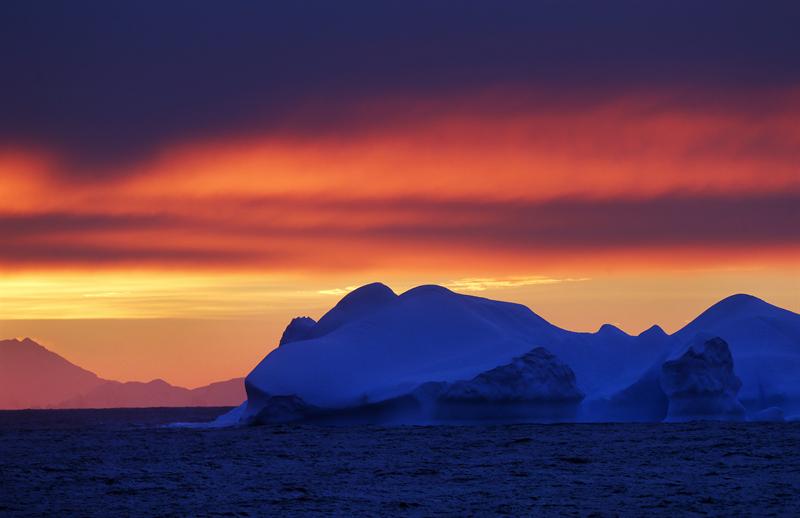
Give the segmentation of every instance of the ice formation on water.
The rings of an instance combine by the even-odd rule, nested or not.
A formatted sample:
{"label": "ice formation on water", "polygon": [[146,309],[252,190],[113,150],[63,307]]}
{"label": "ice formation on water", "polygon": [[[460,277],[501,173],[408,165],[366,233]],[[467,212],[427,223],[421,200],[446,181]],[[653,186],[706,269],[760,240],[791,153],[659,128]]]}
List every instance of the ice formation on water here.
{"label": "ice formation on water", "polygon": [[682,329],[669,337],[668,343],[669,351],[656,361],[631,385],[613,395],[590,404],[592,419],[657,421],[666,418],[668,402],[660,384],[662,364],[666,361],[676,359],[686,351],[689,345],[703,338],[719,337],[726,342],[736,367],[736,375],[742,382],[737,398],[751,416],[769,407],[776,407],[790,415],[800,411],[800,315],[769,304],[753,296],[740,294],[729,297],[715,304]]}
{"label": "ice formation on water", "polygon": [[[563,394],[584,394],[577,409],[579,420],[631,420],[658,421],[676,417],[692,405],[684,397],[702,385],[691,369],[701,364],[683,357],[699,336],[724,339],[742,385],[737,397],[751,416],[768,407],[779,407],[790,416],[800,410],[800,316],[747,295],[736,295],[717,303],[684,328],[670,336],[656,325],[636,337],[607,324],[594,333],[579,333],[557,328],[522,305],[459,294],[438,286],[420,286],[399,295],[383,284],[373,283],[351,292],[318,321],[305,317],[292,320],[277,347],[255,367],[246,380],[247,402],[220,423],[273,422],[311,415],[330,419],[337,414],[365,422],[412,422],[419,417],[465,419],[468,408],[477,409],[474,418],[519,418],[513,404],[498,404],[492,398],[519,402],[550,385],[558,389],[547,394],[555,401]],[[449,417],[446,411],[449,393],[473,394],[470,405],[452,405]],[[726,372],[723,364],[710,368],[713,350],[705,352],[706,374]],[[562,401],[551,414],[571,418]],[[725,417],[739,412],[734,393]],[[727,384],[721,394],[733,388],[733,378],[724,378]],[[568,370],[574,377],[570,383],[564,375]],[[552,363],[544,362],[544,354],[552,356]]]}
{"label": "ice formation on water", "polygon": [[[451,382],[429,382],[421,384],[410,393],[376,402],[362,401],[348,406],[333,408],[312,405],[295,395],[280,396],[270,395],[262,398],[257,411],[248,413],[246,418],[250,423],[269,424],[290,422],[345,423],[363,422],[426,423],[495,421],[554,421],[574,418],[577,407],[584,396],[577,387],[573,371],[544,348],[537,348],[503,365],[493,368],[470,379]],[[246,406],[235,409],[226,419],[242,419]]]}
{"label": "ice formation on water", "polygon": [[539,347],[522,356],[514,359],[508,364],[499,366],[478,375],[471,379],[452,382],[431,382],[423,385],[413,393],[420,399],[427,397],[431,399],[434,420],[477,420],[481,419],[506,420],[553,420],[574,418],[577,407],[585,395],[577,388],[575,375],[569,367],[544,348]]}
{"label": "ice formation on water", "polygon": [[727,343],[718,337],[692,344],[679,358],[665,362],[662,366],[660,384],[668,400],[667,421],[681,421],[703,419],[730,420],[740,420],[744,418],[745,410],[737,397],[742,382],[734,372],[734,362]]}
{"label": "ice formation on water", "polygon": [[784,413],[782,409],[777,407],[769,407],[754,414],[750,416],[749,420],[753,421],[762,422],[781,422],[785,421]]}
{"label": "ice formation on water", "polygon": [[750,413],[773,406],[781,407],[788,412],[800,412],[800,315],[772,305],[753,296],[740,294],[729,297],[711,307],[682,329],[673,335],[677,344],[685,344],[701,333],[707,336],[719,336],[727,342],[736,365],[736,373],[743,383],[738,397]]}
{"label": "ice formation on water", "polygon": [[248,376],[246,382],[249,412],[257,412],[261,398],[279,395],[296,395],[311,405],[327,408],[348,407],[366,402],[375,402],[406,394],[422,383],[430,381],[452,381],[469,378],[504,363],[531,350],[537,343],[530,340],[531,335],[552,333],[555,328],[522,306],[455,294],[443,288],[423,285],[398,296],[382,285],[372,284],[351,293],[321,319],[311,332],[312,337],[272,351]]}
{"label": "ice formation on water", "polygon": [[442,384],[439,399],[454,401],[487,401],[491,402],[510,401],[563,401],[576,402],[581,400],[584,396],[577,387],[574,372],[545,348],[539,347],[524,355],[514,359],[508,364],[496,367],[478,375],[470,380]]}

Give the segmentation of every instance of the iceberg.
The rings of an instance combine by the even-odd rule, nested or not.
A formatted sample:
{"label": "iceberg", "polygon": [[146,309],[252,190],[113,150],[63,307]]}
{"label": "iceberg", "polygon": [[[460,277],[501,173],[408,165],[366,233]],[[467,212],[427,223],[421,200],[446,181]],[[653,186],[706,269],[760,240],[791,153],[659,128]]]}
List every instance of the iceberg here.
{"label": "iceberg", "polygon": [[750,413],[774,406],[783,408],[786,412],[800,412],[800,315],[770,304],[751,295],[739,294],[724,299],[704,312],[688,325],[673,335],[679,343],[686,343],[698,334],[721,337],[727,343],[736,362],[737,374],[743,383],[738,397]]}
{"label": "iceberg", "polygon": [[427,423],[499,421],[562,421],[574,417],[578,405],[584,396],[577,387],[573,371],[544,348],[537,348],[508,363],[479,374],[471,379],[452,382],[430,382],[422,384],[409,393],[377,402],[363,401],[349,406],[334,408],[312,405],[295,395],[272,395],[262,397],[257,411],[245,415],[249,405],[238,407],[218,420],[216,424],[244,422],[251,424],[274,424],[292,422],[319,423]]}
{"label": "iceberg", "polygon": [[578,405],[585,396],[577,387],[575,375],[569,367],[544,348],[539,347],[522,356],[514,359],[508,364],[496,367],[469,380],[450,383],[428,383],[419,388],[414,394],[421,400],[432,399],[434,418],[441,421],[474,421],[485,420],[548,421],[574,418]]}
{"label": "iceberg", "polygon": [[[727,419],[749,415],[778,405],[792,415],[800,409],[800,316],[747,295],[735,295],[716,304],[672,336],[656,325],[635,336],[607,323],[594,333],[573,332],[555,326],[522,305],[455,293],[441,286],[423,285],[398,295],[381,283],[373,283],[350,292],[319,320],[302,316],[291,321],[277,346],[246,377],[247,399],[240,408],[221,418],[219,423],[236,424],[295,421],[388,423],[488,420],[518,420],[655,421],[715,416]],[[705,343],[716,336],[720,342]],[[697,345],[696,336],[705,338]]]}
{"label": "iceberg", "polygon": [[681,421],[711,419],[716,420],[744,420],[745,410],[737,398],[742,381],[735,375],[733,358],[726,342],[717,337],[694,343],[679,358],[665,362],[662,367],[660,384],[668,400],[667,421]]}
{"label": "iceberg", "polygon": [[736,365],[736,375],[741,383],[737,398],[751,416],[770,407],[780,407],[789,415],[800,412],[800,315],[773,305],[750,295],[739,294],[726,298],[712,306],[683,328],[667,338],[667,349],[635,382],[606,398],[590,402],[591,417],[600,420],[626,420],[657,421],[667,417],[668,402],[660,383],[662,366],[665,361],[674,360],[684,354],[691,343],[717,337],[725,342]]}
{"label": "iceberg", "polygon": [[785,417],[784,412],[781,408],[775,407],[769,407],[754,414],[748,417],[748,420],[758,422],[783,422],[786,420]]}

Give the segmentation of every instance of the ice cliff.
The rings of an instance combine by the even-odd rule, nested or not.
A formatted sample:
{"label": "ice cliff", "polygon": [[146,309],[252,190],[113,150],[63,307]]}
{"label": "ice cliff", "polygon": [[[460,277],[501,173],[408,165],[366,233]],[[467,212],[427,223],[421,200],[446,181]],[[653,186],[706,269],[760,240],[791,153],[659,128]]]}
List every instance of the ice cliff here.
{"label": "ice cliff", "polygon": [[441,420],[478,420],[482,419],[501,420],[553,420],[574,418],[577,407],[585,395],[577,388],[575,375],[572,369],[544,348],[539,347],[505,365],[499,366],[480,374],[469,380],[425,384],[414,393],[423,401],[432,396],[434,417]]}
{"label": "ice cliff", "polygon": [[662,367],[660,384],[668,400],[667,421],[680,421],[704,419],[727,420],[743,420],[745,413],[745,409],[736,397],[742,384],[734,372],[734,362],[727,343],[721,339],[717,337],[694,343],[679,358],[665,362]]}
{"label": "ice cliff", "polygon": [[570,367],[560,361],[551,353],[541,346],[522,356],[514,359],[508,364],[497,367],[480,374],[468,381],[459,381],[449,384],[445,384],[439,396],[439,400],[464,401],[487,401],[491,402],[508,401],[580,401],[584,396],[576,385],[576,378]]}
{"label": "ice cliff", "polygon": [[[537,348],[507,363],[479,374],[471,379],[451,382],[429,382],[421,384],[409,393],[374,402],[364,400],[350,405],[335,408],[312,405],[297,396],[266,396],[261,399],[257,410],[247,412],[244,418],[248,423],[267,424],[291,422],[330,423],[429,423],[496,421],[553,421],[574,418],[577,407],[584,396],[576,385],[575,376],[571,369],[544,348]],[[235,412],[236,419],[241,419],[244,407]]]}

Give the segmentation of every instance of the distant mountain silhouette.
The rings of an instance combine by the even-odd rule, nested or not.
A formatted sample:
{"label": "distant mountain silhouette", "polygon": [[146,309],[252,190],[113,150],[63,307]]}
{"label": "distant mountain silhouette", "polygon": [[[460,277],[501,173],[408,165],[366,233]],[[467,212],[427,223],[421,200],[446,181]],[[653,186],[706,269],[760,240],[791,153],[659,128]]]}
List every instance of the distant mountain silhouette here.
{"label": "distant mountain silhouette", "polygon": [[0,408],[8,409],[29,408],[52,406],[58,402],[91,390],[105,382],[96,375],[71,363],[62,357],[48,350],[27,337],[23,340],[12,339],[0,341]]}
{"label": "distant mountain silhouette", "polygon": [[200,406],[232,406],[241,403],[246,397],[242,377],[228,380],[193,389],[174,386],[160,379],[147,382],[121,382],[102,379],[95,374],[72,363],[26,337],[23,341],[14,339],[0,341],[0,409],[53,408],[90,408]]}
{"label": "distant mountain silhouette", "polygon": [[61,402],[57,406],[61,408],[109,408],[215,406],[233,406],[239,404],[245,397],[243,378],[236,378],[229,380],[193,389],[188,389],[171,385],[160,378],[149,382],[126,382],[108,381],[85,393]]}

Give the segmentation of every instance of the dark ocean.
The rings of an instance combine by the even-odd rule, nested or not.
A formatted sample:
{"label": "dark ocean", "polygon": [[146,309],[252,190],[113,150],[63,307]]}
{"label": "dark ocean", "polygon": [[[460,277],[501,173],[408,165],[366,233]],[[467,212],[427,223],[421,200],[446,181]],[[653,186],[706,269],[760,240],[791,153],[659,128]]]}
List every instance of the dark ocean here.
{"label": "dark ocean", "polygon": [[409,427],[368,427],[276,426],[214,430],[166,428],[161,425],[178,421],[209,421],[226,409],[180,409],[0,411],[0,516],[97,516],[136,515],[184,516],[369,515],[457,516],[474,515],[672,516],[689,514],[783,516],[800,516],[800,423],[589,424]]}

